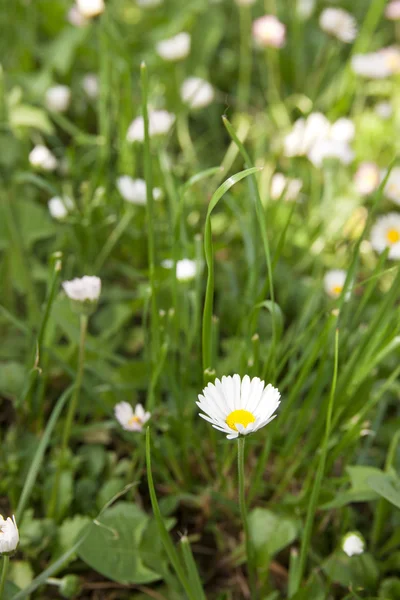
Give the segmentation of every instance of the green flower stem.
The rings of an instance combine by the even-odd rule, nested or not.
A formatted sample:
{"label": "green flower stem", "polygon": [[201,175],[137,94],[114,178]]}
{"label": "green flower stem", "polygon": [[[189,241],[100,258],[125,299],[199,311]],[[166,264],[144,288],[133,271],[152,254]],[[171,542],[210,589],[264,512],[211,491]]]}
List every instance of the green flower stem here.
{"label": "green flower stem", "polygon": [[244,465],[244,460],[245,436],[238,436],[238,475],[239,497],[239,505],[245,538],[245,543],[250,592],[252,600],[257,600],[258,595],[257,595],[254,565],[253,547],[251,543],[248,522],[247,511],[245,497]]}
{"label": "green flower stem", "polygon": [[7,574],[9,562],[9,556],[5,555],[3,557],[3,561],[1,577],[0,584],[0,600],[3,600],[4,596],[4,591]]}
{"label": "green flower stem", "polygon": [[80,314],[80,336],[78,362],[77,372],[76,377],[73,394],[69,405],[63,435],[60,456],[49,506],[49,517],[54,517],[56,511],[60,479],[66,453],[68,446],[72,427],[78,403],[83,376],[85,353],[85,346],[88,321],[88,314]]}

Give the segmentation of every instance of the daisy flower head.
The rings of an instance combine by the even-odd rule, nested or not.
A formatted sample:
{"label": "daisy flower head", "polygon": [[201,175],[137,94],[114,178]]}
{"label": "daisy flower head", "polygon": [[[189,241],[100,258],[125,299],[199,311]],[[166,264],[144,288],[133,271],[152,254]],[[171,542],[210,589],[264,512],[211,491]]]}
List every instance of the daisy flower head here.
{"label": "daisy flower head", "polygon": [[105,8],[104,0],[76,0],[76,4],[79,11],[83,16],[84,18],[88,19],[97,16],[103,12]]}
{"label": "daisy flower head", "polygon": [[15,519],[15,517],[4,519],[0,514],[0,554],[7,554],[14,551],[17,547],[19,542],[19,534]]}
{"label": "daisy flower head", "polygon": [[167,61],[178,61],[187,57],[190,51],[191,43],[191,35],[185,32],[182,32],[172,37],[161,41],[156,45],[156,51],[160,57]]}
{"label": "daisy flower head", "polygon": [[151,413],[144,410],[142,404],[137,404],[134,411],[130,403],[125,402],[121,402],[115,405],[114,410],[115,417],[122,427],[124,429],[128,431],[141,432],[145,423],[151,418]]}
{"label": "daisy flower head", "polygon": [[337,298],[341,295],[345,282],[347,274],[345,270],[338,269],[327,271],[324,277],[324,287],[325,291],[329,296],[333,298]]}
{"label": "daisy flower head", "polygon": [[345,43],[352,43],[356,37],[357,33],[357,26],[356,21],[352,15],[343,9],[337,8],[326,8],[321,13],[319,22],[320,26],[323,31]]}
{"label": "daisy flower head", "polygon": [[71,99],[71,91],[69,87],[64,85],[57,85],[51,87],[47,89],[45,96],[45,100],[46,106],[50,111],[59,112],[64,112],[68,109]]}
{"label": "daisy flower head", "polygon": [[32,150],[29,155],[29,159],[30,163],[33,167],[41,169],[45,171],[53,171],[58,167],[58,162],[56,158],[50,150],[45,146],[40,144],[35,146]]}
{"label": "daisy flower head", "polygon": [[387,5],[385,9],[385,15],[387,19],[394,20],[399,20],[400,18],[400,0],[391,0]]}
{"label": "daisy flower head", "polygon": [[68,216],[69,212],[73,210],[74,206],[73,202],[71,198],[67,196],[61,197],[57,196],[50,199],[48,203],[48,207],[51,217],[55,219],[60,221],[64,219]]}
{"label": "daisy flower head", "polygon": [[252,35],[257,45],[262,48],[272,47],[273,48],[282,48],[286,42],[286,26],[273,15],[266,15],[254,20],[252,28]]}
{"label": "daisy flower head", "polygon": [[376,163],[372,162],[365,161],[360,164],[355,174],[354,179],[354,184],[356,189],[359,194],[363,196],[368,195],[375,191],[379,185],[380,181],[380,172],[378,167]]}
{"label": "daisy flower head", "polygon": [[[149,133],[150,137],[167,134],[171,128],[175,120],[175,116],[165,110],[149,110]],[[142,116],[138,116],[133,120],[128,129],[127,136],[127,142],[144,142],[144,121]]]}
{"label": "daisy flower head", "polygon": [[94,276],[84,276],[81,278],[76,278],[72,280],[63,282],[62,285],[64,291],[70,300],[73,311],[82,314],[90,315],[95,310],[101,291],[101,278]]}
{"label": "daisy flower head", "polygon": [[87,73],[82,80],[82,87],[85,93],[89,99],[96,99],[99,94],[99,81],[97,75],[93,73]]}
{"label": "daisy flower head", "polygon": [[[127,175],[119,176],[116,182],[117,188],[123,199],[130,203],[138,205],[145,205],[147,201],[147,189],[146,182],[142,179],[134,179]],[[153,196],[154,200],[159,200],[162,195],[161,188],[153,188]]]}
{"label": "daisy flower head", "polygon": [[246,435],[254,432],[263,427],[275,418],[275,413],[280,403],[280,392],[269,383],[266,387],[264,382],[257,377],[251,379],[247,374],[241,379],[239,374],[232,376],[223,376],[221,380],[216,379],[214,384],[210,383],[204,388],[203,393],[198,395],[199,399],[196,403],[202,412],[198,413],[202,418],[211,423],[214,428],[227,434],[227,439],[234,439],[241,435]]}
{"label": "daisy flower head", "polygon": [[376,221],[371,231],[370,241],[372,246],[378,253],[383,253],[388,247],[389,249],[388,257],[393,260],[400,259],[400,213],[389,213],[381,217]]}
{"label": "daisy flower head", "polygon": [[400,206],[400,167],[394,167],[391,171],[385,186],[384,191],[385,195],[391,200]]}
{"label": "daisy flower head", "polygon": [[270,191],[271,198],[275,200],[283,199],[285,201],[292,202],[297,200],[301,191],[303,184],[302,180],[297,178],[290,178],[286,177],[283,173],[277,172],[272,176],[271,182]]}
{"label": "daisy flower head", "polygon": [[214,99],[214,90],[211,84],[207,81],[198,77],[188,77],[183,83],[180,89],[182,101],[193,109],[199,109],[208,106]]}
{"label": "daisy flower head", "polygon": [[363,553],[365,547],[365,543],[361,535],[355,532],[349,532],[343,539],[342,544],[342,548],[345,553],[350,557],[354,555],[359,555]]}

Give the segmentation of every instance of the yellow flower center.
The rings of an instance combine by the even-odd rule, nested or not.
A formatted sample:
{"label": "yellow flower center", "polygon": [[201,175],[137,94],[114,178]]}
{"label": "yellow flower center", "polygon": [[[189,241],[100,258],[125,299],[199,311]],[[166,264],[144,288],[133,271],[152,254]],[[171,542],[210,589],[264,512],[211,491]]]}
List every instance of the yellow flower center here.
{"label": "yellow flower center", "polygon": [[247,427],[248,424],[255,422],[255,418],[253,414],[246,410],[240,409],[232,412],[227,416],[226,421],[227,425],[233,430],[237,431],[235,424],[240,424],[244,426],[242,427]]}
{"label": "yellow flower center", "polygon": [[394,244],[399,242],[400,240],[400,233],[398,230],[394,229],[389,229],[386,234],[387,240],[389,244]]}
{"label": "yellow flower center", "polygon": [[132,425],[136,423],[140,423],[140,421],[139,417],[138,417],[134,415],[134,416],[131,417],[128,422],[129,425]]}
{"label": "yellow flower center", "polygon": [[337,285],[332,287],[332,291],[331,289],[333,295],[338,296],[340,295],[343,289],[343,286]]}

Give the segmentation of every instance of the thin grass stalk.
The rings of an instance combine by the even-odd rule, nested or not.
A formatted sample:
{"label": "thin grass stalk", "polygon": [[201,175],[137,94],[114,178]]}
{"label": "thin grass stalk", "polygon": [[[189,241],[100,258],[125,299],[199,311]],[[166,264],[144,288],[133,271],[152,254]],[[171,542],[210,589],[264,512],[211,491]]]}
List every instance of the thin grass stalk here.
{"label": "thin grass stalk", "polygon": [[190,600],[198,600],[187,578],[175,547],[165,526],[163,518],[159,507],[154,485],[151,467],[151,447],[150,428],[148,427],[146,431],[146,457],[147,475],[149,491],[153,512],[157,523],[159,534],[163,544],[165,551],[174,570],[186,594]]}
{"label": "thin grass stalk", "polygon": [[186,535],[181,538],[181,548],[184,561],[189,580],[192,588],[195,593],[198,600],[206,600],[201,580],[199,574],[198,569],[193,556],[189,539]]}
{"label": "thin grass stalk", "polygon": [[28,471],[15,514],[17,522],[21,521],[26,505],[29,500],[31,493],[42,465],[43,459],[55,426],[62,411],[65,405],[72,393],[74,388],[71,385],[59,398],[48,421]]}
{"label": "thin grass stalk", "polygon": [[[260,229],[266,261],[270,296],[274,306],[275,304],[273,277],[271,255],[266,227],[264,210],[259,193],[255,176],[250,179],[253,200],[255,204],[256,213]],[[224,125],[230,136],[237,146],[244,160],[246,168],[249,169],[252,167],[252,163],[246,150],[227,118],[224,115],[222,118]],[[271,379],[274,383],[276,372],[276,328],[275,315],[272,313],[272,342],[271,355],[272,359],[271,368]]]}
{"label": "thin grass stalk", "polygon": [[[147,212],[148,246],[149,275],[151,292],[151,320],[150,327],[151,331],[150,342],[150,363],[152,369],[157,359],[159,348],[159,317],[157,303],[157,299],[155,269],[155,243],[154,222],[155,222],[154,209],[152,164],[150,148],[149,123],[148,106],[148,72],[145,63],[141,63],[141,70],[142,100],[142,107],[144,126],[144,169],[146,185],[146,208]],[[149,411],[153,408],[155,397],[153,397],[148,405]]]}
{"label": "thin grass stalk", "polygon": [[249,101],[251,80],[252,64],[251,26],[251,10],[250,6],[240,5],[239,8],[240,41],[239,60],[238,96],[238,108],[243,111],[247,108]]}
{"label": "thin grass stalk", "polygon": [[258,168],[251,168],[240,172],[227,179],[215,192],[212,197],[209,204],[205,223],[204,250],[208,272],[207,277],[206,291],[203,312],[202,339],[203,373],[213,368],[212,361],[212,324],[213,308],[214,286],[214,270],[211,215],[214,208],[225,193],[236,183],[242,179],[258,171]]}
{"label": "thin grass stalk", "polygon": [[305,526],[301,544],[299,560],[293,581],[293,587],[290,594],[290,598],[297,592],[300,586],[308,557],[312,531],[316,511],[325,470],[325,466],[331,431],[332,418],[338,372],[339,342],[339,330],[336,329],[335,337],[334,360],[334,366],[332,383],[330,396],[327,411],[325,433],[322,445],[318,467],[314,481],[309,502]]}

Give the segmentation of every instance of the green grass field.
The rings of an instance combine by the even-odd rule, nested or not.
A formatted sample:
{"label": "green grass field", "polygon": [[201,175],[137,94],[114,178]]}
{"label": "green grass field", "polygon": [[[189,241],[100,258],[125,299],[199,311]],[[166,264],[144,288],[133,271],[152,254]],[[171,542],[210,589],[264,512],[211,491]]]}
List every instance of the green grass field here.
{"label": "green grass field", "polygon": [[1,462],[0,469],[0,600],[76,598],[82,600],[400,600],[400,269],[400,165],[397,161],[400,129],[400,4],[399,0],[75,0],[4,0],[0,4],[0,334]]}

